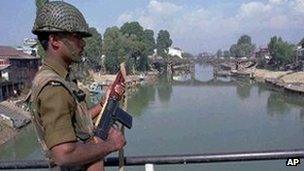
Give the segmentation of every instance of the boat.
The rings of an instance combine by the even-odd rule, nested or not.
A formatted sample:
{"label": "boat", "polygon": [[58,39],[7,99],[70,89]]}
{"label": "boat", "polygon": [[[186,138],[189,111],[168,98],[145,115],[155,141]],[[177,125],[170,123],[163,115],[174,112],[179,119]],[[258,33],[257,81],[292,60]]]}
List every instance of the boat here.
{"label": "boat", "polygon": [[102,93],[102,85],[96,82],[93,82],[89,87],[89,92],[94,94],[101,93]]}

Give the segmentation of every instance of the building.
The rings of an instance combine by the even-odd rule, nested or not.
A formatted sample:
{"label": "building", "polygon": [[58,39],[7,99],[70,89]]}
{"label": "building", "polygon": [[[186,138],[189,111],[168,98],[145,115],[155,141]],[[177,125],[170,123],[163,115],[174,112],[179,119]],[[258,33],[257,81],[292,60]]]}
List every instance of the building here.
{"label": "building", "polygon": [[302,71],[304,70],[304,41],[302,40],[295,49],[295,55],[296,53],[294,60],[294,64],[296,65],[296,69]]}
{"label": "building", "polygon": [[296,61],[303,61],[304,59],[304,42],[302,42],[297,46],[296,53]]}
{"label": "building", "polygon": [[203,53],[199,53],[198,58],[209,58],[215,56],[211,54],[212,53],[206,52],[201,52]]}
{"label": "building", "polygon": [[[179,49],[181,48],[173,47],[169,47],[168,50],[168,55],[172,56],[173,57],[178,57],[182,59],[183,59],[183,58],[182,54],[184,53],[183,50]],[[154,49],[154,51],[153,55],[149,55],[148,58],[153,59],[163,59],[163,57],[157,55],[157,49]]]}
{"label": "building", "polygon": [[40,64],[40,58],[33,56],[17,50],[11,47],[7,46],[0,46],[0,76],[1,74],[0,81],[0,100],[4,100],[12,96],[21,91],[21,89],[25,86],[30,86],[33,79],[37,71]]}
{"label": "building", "polygon": [[36,56],[38,55],[38,50],[37,43],[38,43],[37,39],[33,38],[25,38],[23,41],[23,45],[16,48],[17,50],[25,53],[29,55]]}
{"label": "building", "polygon": [[183,55],[183,51],[179,48],[173,47],[169,47],[168,50],[168,54],[172,56],[176,56],[182,59],[183,58],[182,53]]}
{"label": "building", "polygon": [[259,50],[254,53],[255,58],[262,60],[267,60],[268,62],[271,58],[270,52],[268,48],[269,47],[260,47]]}

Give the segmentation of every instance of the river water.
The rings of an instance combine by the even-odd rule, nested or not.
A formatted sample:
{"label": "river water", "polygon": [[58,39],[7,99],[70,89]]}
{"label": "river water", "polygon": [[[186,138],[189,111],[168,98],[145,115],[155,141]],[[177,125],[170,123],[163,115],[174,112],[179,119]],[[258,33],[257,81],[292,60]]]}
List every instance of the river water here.
{"label": "river water", "polygon": [[[277,91],[265,85],[246,80],[213,78],[212,67],[205,65],[196,65],[195,81],[171,82],[164,78],[160,79],[156,85],[144,85],[128,99],[128,110],[134,117],[134,124],[132,130],[126,130],[127,145],[125,149],[126,156],[135,156],[177,154],[210,153],[265,150],[294,149],[303,148],[304,140],[304,98],[300,96]],[[285,167],[286,160],[272,161],[242,162],[181,165],[155,166],[155,170],[162,170],[177,171],[186,170],[195,171],[199,170],[206,171],[251,171],[264,170],[271,171],[304,170],[304,164],[294,167]],[[31,128],[27,128],[16,138],[3,146],[0,150],[0,159],[39,159],[42,155],[36,140],[35,134]],[[127,170],[144,170],[143,166],[137,167],[127,167]]]}

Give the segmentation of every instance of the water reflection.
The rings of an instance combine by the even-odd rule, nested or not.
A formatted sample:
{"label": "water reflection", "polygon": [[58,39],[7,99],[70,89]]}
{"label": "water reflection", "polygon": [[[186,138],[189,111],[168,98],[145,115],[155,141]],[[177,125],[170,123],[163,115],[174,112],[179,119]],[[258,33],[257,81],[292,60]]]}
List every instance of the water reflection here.
{"label": "water reflection", "polygon": [[155,100],[155,94],[156,90],[154,86],[152,85],[145,85],[138,88],[138,89],[132,96],[128,98],[128,104],[127,102],[128,108],[128,112],[134,116],[140,116],[151,102]]}
{"label": "water reflection", "polygon": [[195,67],[195,76],[194,76],[196,80],[203,81],[207,81],[213,79],[214,79],[213,71],[213,67],[211,65],[207,64],[196,64]]}
{"label": "water reflection", "polygon": [[250,93],[252,85],[247,81],[246,83],[243,79],[243,81],[233,80],[237,83],[236,86],[236,92],[239,98],[243,100],[250,97]]}
{"label": "water reflection", "polygon": [[270,89],[268,88],[270,87],[265,84],[258,84],[257,88],[258,86],[258,95],[260,96],[264,93],[268,93]]}
{"label": "water reflection", "polygon": [[39,149],[40,146],[37,141],[37,139],[35,135],[34,129],[32,124],[29,124],[25,129],[21,131],[19,135],[18,135],[8,142],[2,146],[1,145],[0,152],[0,159],[4,159],[8,160],[9,159],[11,160],[18,159],[35,158],[36,155],[36,159],[41,159],[42,155],[40,148]]}
{"label": "water reflection", "polygon": [[270,92],[267,102],[267,111],[268,115],[273,116],[280,116],[289,114],[293,113],[298,114],[300,119],[303,120],[304,118],[304,100],[302,96],[295,95],[282,92]]}
{"label": "water reflection", "polygon": [[171,97],[172,91],[172,85],[168,80],[167,78],[163,77],[159,79],[159,82],[157,87],[159,100],[164,103],[164,102],[167,103],[169,102]]}
{"label": "water reflection", "polygon": [[304,120],[304,108],[301,108],[300,111],[300,119],[303,120]]}
{"label": "water reflection", "polygon": [[267,112],[270,116],[281,115],[285,114],[290,112],[290,109],[283,96],[275,92],[271,93],[270,94],[267,101]]}

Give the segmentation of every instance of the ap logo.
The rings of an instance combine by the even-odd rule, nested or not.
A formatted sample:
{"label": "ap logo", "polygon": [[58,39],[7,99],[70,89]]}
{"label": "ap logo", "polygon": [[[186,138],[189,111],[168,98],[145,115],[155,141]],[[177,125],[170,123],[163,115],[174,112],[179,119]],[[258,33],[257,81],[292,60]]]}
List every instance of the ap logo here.
{"label": "ap logo", "polygon": [[296,165],[300,164],[300,159],[296,158],[291,158],[293,159],[287,159],[286,164],[286,166],[298,166]]}

